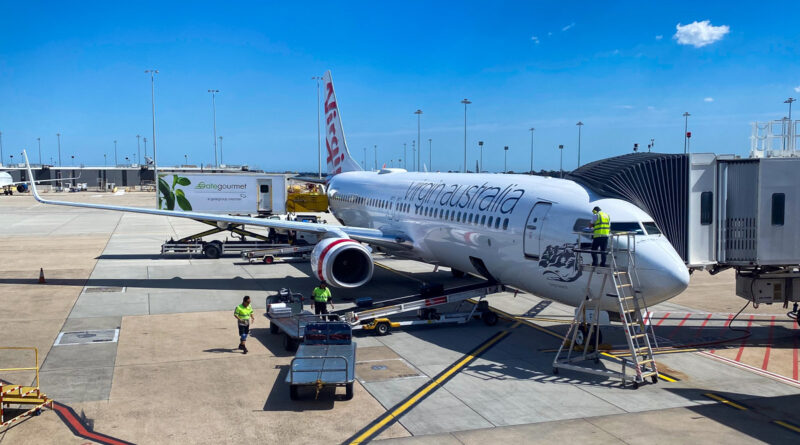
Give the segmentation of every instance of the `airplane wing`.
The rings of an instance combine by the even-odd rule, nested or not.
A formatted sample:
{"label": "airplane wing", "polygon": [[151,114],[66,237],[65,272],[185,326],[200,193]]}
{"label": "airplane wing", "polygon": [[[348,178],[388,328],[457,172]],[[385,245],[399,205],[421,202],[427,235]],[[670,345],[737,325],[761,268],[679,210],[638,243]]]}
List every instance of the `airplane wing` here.
{"label": "airplane wing", "polygon": [[[369,244],[380,245],[384,247],[392,246],[407,249],[409,246],[405,240],[391,235],[385,234],[380,230],[376,229],[325,224],[300,222],[236,216],[210,214],[195,212],[176,212],[167,210],[96,204],[50,200],[44,199],[38,194],[35,184],[31,183],[32,192],[36,200],[44,204],[136,213],[183,218],[229,224],[241,224],[279,229],[311,232],[330,237],[349,238]],[[33,177],[26,151],[23,152],[29,177]]]}

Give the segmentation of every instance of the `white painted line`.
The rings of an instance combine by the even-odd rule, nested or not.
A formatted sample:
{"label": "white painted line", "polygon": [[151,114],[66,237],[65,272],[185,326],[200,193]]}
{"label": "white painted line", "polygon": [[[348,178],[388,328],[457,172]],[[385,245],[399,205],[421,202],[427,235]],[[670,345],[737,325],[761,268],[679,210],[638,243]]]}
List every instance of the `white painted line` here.
{"label": "white painted line", "polygon": [[784,376],[739,362],[705,351],[701,351],[697,353],[721,362],[735,366],[754,373],[788,384],[795,387],[800,388],[800,381],[795,380]]}

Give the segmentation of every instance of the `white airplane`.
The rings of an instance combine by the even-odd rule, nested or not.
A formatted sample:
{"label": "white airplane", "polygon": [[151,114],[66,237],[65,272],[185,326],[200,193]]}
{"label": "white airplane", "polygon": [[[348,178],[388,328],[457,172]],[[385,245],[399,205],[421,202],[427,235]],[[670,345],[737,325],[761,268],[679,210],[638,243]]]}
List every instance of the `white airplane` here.
{"label": "white airplane", "polygon": [[[374,265],[369,246],[394,255],[452,268],[455,274],[474,273],[514,288],[577,307],[585,297],[588,276],[579,266],[585,259],[573,250],[578,236],[574,232],[587,225],[595,205],[611,216],[613,230],[636,231],[636,265],[646,303],[652,305],[678,295],[688,286],[689,275],[684,263],[666,238],[661,234],[650,216],[632,204],[621,200],[601,198],[574,181],[526,175],[414,172],[385,168],[379,171],[363,171],[350,154],[345,141],[330,72],[324,75],[324,95],[329,199],[330,210],[343,226],[255,218],[44,200],[32,185],[34,197],[41,203],[215,221],[222,227],[228,224],[242,224],[319,233],[323,238],[312,251],[311,266],[316,277],[336,287],[353,288],[369,283]],[[616,312],[613,300],[600,308]]]}
{"label": "white airplane", "polygon": [[[29,181],[14,181],[10,173],[0,171],[0,187],[5,195],[12,195],[14,189],[21,193],[28,191],[28,185]],[[35,181],[39,183],[61,181],[66,181],[79,178],[79,176],[74,178],[64,178],[40,180]]]}

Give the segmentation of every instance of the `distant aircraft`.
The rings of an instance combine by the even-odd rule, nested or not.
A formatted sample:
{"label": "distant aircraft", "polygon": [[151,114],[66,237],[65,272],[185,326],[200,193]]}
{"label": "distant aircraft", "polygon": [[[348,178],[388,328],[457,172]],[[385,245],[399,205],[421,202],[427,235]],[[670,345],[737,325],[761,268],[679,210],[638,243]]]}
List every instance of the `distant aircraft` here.
{"label": "distant aircraft", "polygon": [[[7,172],[0,172],[0,189],[2,189],[4,195],[13,195],[14,188],[18,192],[23,193],[28,191],[28,185],[30,181],[20,181],[14,182],[12,176]],[[34,181],[38,183],[60,181],[67,181],[80,178],[80,176],[72,178],[64,178],[41,180]]]}
{"label": "distant aircraft", "polygon": [[[33,194],[41,203],[214,221],[222,228],[231,223],[319,233],[323,238],[312,251],[311,264],[314,276],[335,286],[345,288],[359,287],[371,281],[374,266],[370,247],[395,256],[450,267],[455,275],[474,273],[511,287],[577,307],[585,297],[588,277],[581,269],[582,253],[575,252],[577,232],[588,224],[593,206],[599,206],[612,217],[611,229],[636,232],[636,265],[646,303],[652,305],[676,296],[688,286],[689,273],[680,257],[649,215],[629,202],[603,198],[573,181],[539,176],[507,174],[410,172],[403,169],[384,169],[365,172],[351,156],[346,144],[330,72],[323,77],[328,179],[327,192],[332,213],[343,226],[256,218],[46,200],[41,198],[32,184]],[[616,299],[608,299],[600,309],[617,312]],[[599,292],[599,280],[594,280]]]}

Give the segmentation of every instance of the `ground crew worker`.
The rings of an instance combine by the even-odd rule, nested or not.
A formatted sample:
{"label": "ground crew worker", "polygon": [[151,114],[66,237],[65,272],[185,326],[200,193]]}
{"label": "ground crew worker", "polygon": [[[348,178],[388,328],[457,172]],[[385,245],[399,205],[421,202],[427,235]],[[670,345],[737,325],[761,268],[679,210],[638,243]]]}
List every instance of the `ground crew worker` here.
{"label": "ground crew worker", "polygon": [[324,314],[328,314],[327,305],[329,302],[333,308],[331,293],[329,288],[328,290],[327,284],[322,280],[319,285],[313,289],[312,294],[313,299],[314,303],[314,311],[316,315]]}
{"label": "ground crew worker", "polygon": [[601,211],[600,207],[593,207],[593,221],[590,225],[593,231],[593,237],[591,249],[592,262],[592,266],[597,266],[598,260],[597,262],[598,251],[600,251],[601,261],[600,267],[606,267],[608,239],[610,232],[610,219],[609,215]]}
{"label": "ground crew worker", "polygon": [[240,342],[238,349],[243,351],[244,354],[247,354],[246,341],[251,323],[254,322],[253,309],[250,303],[250,296],[244,296],[242,303],[235,308],[234,315],[237,320],[238,330],[240,337]]}

